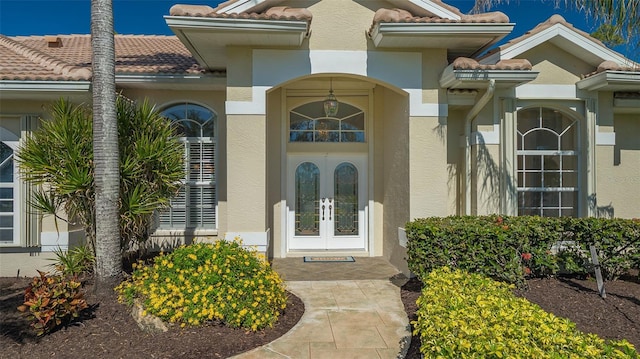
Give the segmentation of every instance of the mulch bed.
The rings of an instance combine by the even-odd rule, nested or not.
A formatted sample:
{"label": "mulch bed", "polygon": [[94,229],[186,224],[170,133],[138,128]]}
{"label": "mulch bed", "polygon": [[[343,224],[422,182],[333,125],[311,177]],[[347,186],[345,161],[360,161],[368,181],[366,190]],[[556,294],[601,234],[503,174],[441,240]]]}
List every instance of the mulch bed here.
{"label": "mulch bed", "polygon": [[[28,283],[28,279],[0,278],[0,358],[123,358],[139,357],[152,358],[226,358],[265,344],[281,336],[297,323],[304,312],[304,306],[300,299],[290,293],[287,308],[274,328],[255,333],[214,325],[200,327],[174,328],[165,333],[148,334],[141,331],[131,316],[129,308],[117,302],[114,294],[96,298],[89,287],[87,298],[91,309],[82,321],[40,338],[33,334],[27,322],[15,308],[21,304],[24,289]],[[529,290],[517,293],[556,315],[568,318],[575,322],[580,330],[597,334],[603,338],[614,339],[625,338],[640,349],[640,282],[634,277],[606,283],[607,298],[603,300],[597,295],[595,280],[556,278],[529,280]],[[415,320],[416,300],[420,293],[421,283],[416,279],[412,279],[402,286],[401,296],[410,320]],[[419,339],[414,336],[406,358],[419,358]]]}
{"label": "mulch bed", "polygon": [[117,302],[115,292],[98,298],[93,294],[90,285],[87,289],[86,298],[91,307],[81,321],[39,338],[34,335],[27,321],[16,309],[22,303],[25,287],[29,284],[29,279],[0,278],[0,358],[121,358],[226,358],[252,349],[270,342],[283,335],[298,322],[305,310],[301,299],[289,293],[286,309],[274,327],[255,333],[214,324],[200,327],[172,327],[167,333],[149,334],[142,331],[132,317],[128,307]]}
{"label": "mulch bed", "polygon": [[[606,298],[602,299],[598,294],[596,282],[592,279],[562,278],[533,279],[528,281],[528,290],[515,292],[523,297],[560,317],[568,318],[574,322],[581,331],[596,334],[603,338],[610,339],[626,339],[635,346],[636,350],[640,350],[640,283],[637,276],[631,276],[618,280],[605,283]],[[404,285],[401,292],[403,302],[411,322],[417,319],[415,312],[417,308],[415,302],[420,294],[421,284],[415,277]],[[411,359],[420,358],[418,337],[414,335],[406,358]]]}

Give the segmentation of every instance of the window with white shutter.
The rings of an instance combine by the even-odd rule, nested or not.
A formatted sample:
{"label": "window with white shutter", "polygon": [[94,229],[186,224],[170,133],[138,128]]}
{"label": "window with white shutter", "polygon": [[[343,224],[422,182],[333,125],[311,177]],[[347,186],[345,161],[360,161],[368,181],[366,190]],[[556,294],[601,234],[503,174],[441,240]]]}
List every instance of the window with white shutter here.
{"label": "window with white shutter", "polygon": [[162,111],[162,115],[172,120],[176,126],[180,135],[180,141],[184,144],[185,164],[185,176],[182,187],[179,193],[171,202],[171,207],[159,214],[159,229],[217,229],[216,212],[217,201],[216,192],[216,151],[217,147],[216,136],[216,116],[214,112],[202,106],[190,102],[172,106]]}

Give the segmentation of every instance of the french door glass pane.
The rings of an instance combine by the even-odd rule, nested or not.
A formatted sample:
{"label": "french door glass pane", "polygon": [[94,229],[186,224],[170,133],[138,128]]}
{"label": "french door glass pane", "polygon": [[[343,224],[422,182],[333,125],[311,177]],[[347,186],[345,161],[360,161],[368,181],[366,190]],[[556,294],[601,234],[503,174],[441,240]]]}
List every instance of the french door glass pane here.
{"label": "french door glass pane", "polygon": [[298,166],[295,173],[295,235],[319,236],[319,224],[320,220],[319,216],[320,184],[320,172],[317,166],[310,162],[305,162]]}
{"label": "french door glass pane", "polygon": [[334,192],[335,198],[334,202],[335,208],[334,233],[336,236],[347,235],[358,235],[358,175],[357,170],[353,164],[347,163],[342,163],[336,167],[334,177]]}

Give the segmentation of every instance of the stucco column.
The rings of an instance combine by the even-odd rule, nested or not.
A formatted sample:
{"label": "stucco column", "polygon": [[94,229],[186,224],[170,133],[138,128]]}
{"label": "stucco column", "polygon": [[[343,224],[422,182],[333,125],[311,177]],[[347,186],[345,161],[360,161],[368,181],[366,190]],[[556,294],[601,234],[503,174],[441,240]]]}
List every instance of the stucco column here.
{"label": "stucco column", "polygon": [[268,247],[269,231],[267,220],[267,187],[266,154],[267,150],[265,88],[256,88],[253,78],[251,49],[245,48],[228,47],[227,52],[229,59],[227,71],[226,131],[227,183],[227,231],[225,237],[230,240],[237,236],[243,239],[244,244],[257,246],[259,251],[266,252]]}
{"label": "stucco column", "polygon": [[516,115],[515,98],[502,98],[502,112],[500,128],[501,132],[501,164],[503,171],[503,175],[501,181],[501,212],[506,215],[517,215],[517,198],[516,155]]}
{"label": "stucco column", "polygon": [[585,195],[580,196],[579,203],[579,208],[582,208],[582,214],[590,217],[595,215],[595,203],[596,175],[595,171],[596,167],[595,159],[596,149],[596,133],[597,103],[595,99],[589,98],[585,100],[586,128],[586,140],[578,146],[582,148],[587,157],[585,162],[586,166],[585,172],[586,176],[586,186],[585,190],[586,194],[586,203],[585,200]]}

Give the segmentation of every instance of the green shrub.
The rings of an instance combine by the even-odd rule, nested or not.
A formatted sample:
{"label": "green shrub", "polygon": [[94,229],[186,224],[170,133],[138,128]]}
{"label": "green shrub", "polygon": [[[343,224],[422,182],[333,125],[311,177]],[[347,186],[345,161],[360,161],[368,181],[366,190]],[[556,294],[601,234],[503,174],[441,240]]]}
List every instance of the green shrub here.
{"label": "green shrub", "polygon": [[565,231],[570,234],[580,249],[583,257],[590,258],[589,245],[595,244],[601,268],[606,279],[612,280],[617,278],[632,268],[640,268],[640,220],[587,218],[566,218],[565,223]]}
{"label": "green shrub", "polygon": [[[439,267],[446,266],[483,274],[492,278],[521,285],[527,276],[536,277],[550,276],[559,272],[560,268],[572,274],[592,273],[593,269],[590,264],[589,245],[595,243],[600,263],[606,279],[615,279],[629,269],[640,265],[640,221],[620,219],[576,218],[549,218],[534,216],[510,217],[493,215],[474,217],[470,216],[462,217],[458,216],[418,219],[405,226],[408,239],[408,262],[410,270],[420,277]],[[555,246],[562,241],[570,241],[570,252],[556,256],[553,252]]]}
{"label": "green shrub", "polygon": [[[558,266],[549,249],[561,237],[555,230],[558,223],[537,217],[504,217],[500,216],[466,217],[451,217],[418,219],[405,225],[408,241],[408,262],[410,270],[420,278],[434,269],[445,266],[481,273],[490,277],[511,283],[523,284],[526,275],[537,276],[551,275],[557,272]],[[523,254],[530,259],[523,263]]]}
{"label": "green shrub", "polygon": [[145,312],[170,322],[178,322],[182,325],[199,325],[206,321],[220,321],[231,327],[243,327],[254,331],[271,326],[277,321],[281,310],[285,308],[287,298],[282,279],[258,253],[242,248],[240,241],[228,241],[220,240],[212,244],[200,243],[182,247],[167,255],[162,254],[156,258],[151,266],[136,265],[131,278],[116,287],[121,302],[132,304],[135,299],[140,299]]}
{"label": "green shrub", "polygon": [[[52,104],[49,111],[50,120],[42,120],[38,129],[24,139],[16,156],[21,172],[22,179],[35,187],[33,197],[29,204],[41,214],[53,216],[53,220],[76,221],[84,227],[88,245],[95,254],[95,196],[92,119],[91,106],[73,104],[67,100],[61,99]],[[165,118],[146,100],[139,103],[130,101],[119,95],[116,104],[118,126],[120,183],[119,209],[121,246],[123,250],[136,249],[147,241],[154,216],[157,211],[167,207],[171,198],[177,194],[184,176],[184,145],[179,141],[171,121]],[[66,218],[60,216],[63,212]]]}
{"label": "green shrub", "polygon": [[87,308],[88,306],[80,289],[81,283],[74,278],[70,278],[58,275],[50,276],[43,272],[39,271],[40,277],[34,277],[32,281],[25,291],[24,301],[23,305],[19,306],[18,310],[27,314],[33,328],[38,336],[48,333],[62,325],[66,324],[79,317],[81,311]]}
{"label": "green shrub", "polygon": [[576,329],[575,324],[566,319],[559,318],[522,298],[515,297],[511,292],[512,286],[494,281],[484,276],[444,267],[433,271],[424,278],[424,287],[418,300],[417,321],[411,322],[414,326],[414,334],[418,334],[421,339],[421,351],[426,357],[453,358],[637,358],[637,353],[632,345],[625,340],[615,341],[606,341],[593,334],[585,334]]}
{"label": "green shrub", "polygon": [[91,248],[85,245],[74,247],[67,251],[63,251],[60,247],[53,251],[56,257],[51,260],[55,261],[52,265],[59,273],[65,276],[79,276],[83,274],[89,274],[93,271],[93,267],[95,262],[95,257],[92,252]]}

